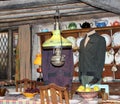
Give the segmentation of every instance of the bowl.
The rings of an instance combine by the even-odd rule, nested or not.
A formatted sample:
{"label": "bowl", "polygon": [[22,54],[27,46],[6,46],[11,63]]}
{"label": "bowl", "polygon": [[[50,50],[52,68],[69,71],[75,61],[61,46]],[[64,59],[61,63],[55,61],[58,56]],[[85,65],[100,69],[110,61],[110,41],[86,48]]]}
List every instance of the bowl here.
{"label": "bowl", "polygon": [[78,92],[79,96],[85,99],[93,99],[97,97],[98,97],[98,91],[93,91],[95,92]]}
{"label": "bowl", "polygon": [[32,98],[38,93],[29,93],[23,92],[25,93],[21,93],[26,97],[28,98]]}

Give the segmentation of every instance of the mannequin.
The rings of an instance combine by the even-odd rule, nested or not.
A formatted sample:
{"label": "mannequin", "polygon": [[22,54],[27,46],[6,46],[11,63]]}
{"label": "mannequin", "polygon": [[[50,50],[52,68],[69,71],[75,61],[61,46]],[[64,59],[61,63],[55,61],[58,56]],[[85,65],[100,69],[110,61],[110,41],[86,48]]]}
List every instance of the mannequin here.
{"label": "mannequin", "polygon": [[93,34],[97,32],[93,29],[90,29],[87,33],[88,36]]}
{"label": "mannequin", "polygon": [[79,79],[82,85],[91,84],[101,83],[102,73],[104,65],[105,60],[106,44],[104,37],[100,36],[95,30],[91,29],[86,33],[86,34],[85,38],[81,41],[79,49]]}

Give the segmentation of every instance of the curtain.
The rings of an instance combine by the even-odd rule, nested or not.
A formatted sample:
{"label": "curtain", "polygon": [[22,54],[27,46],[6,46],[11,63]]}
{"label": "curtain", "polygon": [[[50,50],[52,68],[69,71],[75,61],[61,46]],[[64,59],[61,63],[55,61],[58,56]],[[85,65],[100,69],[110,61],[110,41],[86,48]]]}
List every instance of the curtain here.
{"label": "curtain", "polygon": [[31,48],[30,50],[31,45],[30,40],[31,42],[30,30],[30,26],[28,25],[21,25],[23,26],[19,26],[19,31],[18,29],[19,35],[18,44],[16,54],[17,52],[16,57],[16,77],[15,75],[17,81],[19,79],[27,78],[31,79],[31,69],[30,56],[31,52],[30,54]]}

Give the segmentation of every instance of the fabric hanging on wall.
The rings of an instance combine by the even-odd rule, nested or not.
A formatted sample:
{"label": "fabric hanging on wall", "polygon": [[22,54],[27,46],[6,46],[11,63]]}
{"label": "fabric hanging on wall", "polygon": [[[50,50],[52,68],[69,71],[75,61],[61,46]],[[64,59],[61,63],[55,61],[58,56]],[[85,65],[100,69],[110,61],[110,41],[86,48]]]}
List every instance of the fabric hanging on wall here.
{"label": "fabric hanging on wall", "polygon": [[20,61],[19,59],[20,65],[20,79],[27,78],[31,79],[31,68],[30,63],[31,65],[30,60],[30,39],[31,41],[30,36],[30,26],[28,25],[21,25],[23,26],[19,26],[19,36],[18,43],[19,41],[18,45],[19,44],[18,48],[19,46],[19,57]]}
{"label": "fabric hanging on wall", "polygon": [[72,83],[73,71],[74,67],[73,60],[73,55],[72,51],[73,52],[71,48],[69,49],[63,49],[62,51],[62,55],[63,53],[66,57],[65,58],[65,63],[64,65],[60,67],[56,67],[51,64],[50,61],[51,58],[53,54],[53,50],[42,50],[42,66],[43,76],[44,82],[45,84],[54,83],[61,86],[67,86],[65,85],[69,86],[69,88],[71,87]]}

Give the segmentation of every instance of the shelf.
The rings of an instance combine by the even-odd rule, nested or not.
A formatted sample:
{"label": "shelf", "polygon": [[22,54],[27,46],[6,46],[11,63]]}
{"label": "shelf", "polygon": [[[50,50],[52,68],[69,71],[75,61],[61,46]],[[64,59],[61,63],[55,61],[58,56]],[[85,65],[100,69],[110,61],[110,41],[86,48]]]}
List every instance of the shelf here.
{"label": "shelf", "polygon": [[[69,36],[72,36],[76,38],[81,37],[79,36],[83,37],[90,28],[85,28],[87,29],[81,29],[67,30],[63,30],[61,31],[61,35],[65,38]],[[104,33],[105,33],[111,36],[111,34],[114,35],[112,34],[118,31],[120,31],[120,26],[106,26],[108,27],[97,28],[93,28],[91,29],[95,29],[100,35]],[[104,65],[105,71],[103,71],[103,77],[108,76],[113,76],[113,71],[112,73],[111,69],[115,64],[117,68],[118,69],[116,73],[115,74],[117,78],[120,78],[120,65],[116,65],[114,61],[113,63],[109,64],[106,64]],[[41,32],[36,34],[40,37],[41,43],[41,44],[46,40],[52,36],[52,32]],[[113,48],[113,49],[115,52],[115,54],[118,50],[119,48],[120,50],[120,46],[117,46],[113,47],[111,43],[107,48],[106,46],[107,51]],[[75,84],[75,88],[79,85],[81,84],[78,82],[73,82],[72,82],[74,86]],[[79,75],[78,72],[74,71],[73,73],[73,77],[75,77]],[[73,52],[75,52],[79,50],[79,47],[74,47],[73,50]],[[120,84],[120,82],[112,82],[110,83],[109,81],[109,84],[113,84],[111,83],[116,84],[116,83]],[[74,68],[78,66],[78,63],[74,65]],[[108,83],[103,83],[106,84]]]}
{"label": "shelf", "polygon": [[[86,32],[90,29],[91,29],[91,28],[84,28],[86,29],[80,29],[66,30],[61,30],[61,34],[70,34],[77,33]],[[100,31],[103,30],[101,31],[106,30],[116,29],[120,28],[120,26],[108,26],[106,27],[96,28],[92,28],[92,29],[95,29],[96,31]],[[38,36],[43,35],[52,35],[52,34],[51,30],[50,32],[43,32],[37,33]]]}

